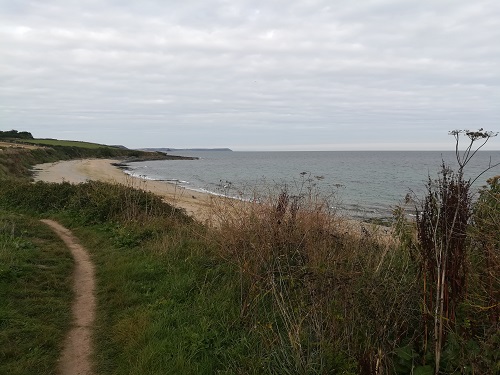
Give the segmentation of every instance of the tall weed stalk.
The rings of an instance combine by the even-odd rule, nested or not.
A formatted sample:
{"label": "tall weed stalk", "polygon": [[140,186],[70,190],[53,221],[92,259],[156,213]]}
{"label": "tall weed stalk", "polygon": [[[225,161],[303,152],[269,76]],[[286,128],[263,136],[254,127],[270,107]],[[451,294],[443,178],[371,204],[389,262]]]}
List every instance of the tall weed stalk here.
{"label": "tall weed stalk", "polygon": [[[471,321],[478,322],[482,320],[469,315],[472,311],[470,307],[471,300],[469,289],[478,294],[475,290],[479,286],[476,276],[485,273],[480,264],[485,265],[487,285],[485,288],[489,306],[491,322],[498,318],[495,312],[498,296],[493,292],[494,284],[498,282],[498,270],[494,253],[499,230],[495,180],[491,181],[489,190],[484,190],[477,204],[473,202],[471,186],[484,172],[498,165],[490,165],[475,179],[464,179],[464,169],[471,159],[496,133],[480,131],[456,130],[449,133],[456,139],[456,156],[459,167],[457,172],[453,172],[447,165],[442,164],[440,177],[436,180],[428,179],[426,195],[420,206],[416,208],[416,239],[401,225],[397,231],[401,241],[408,249],[419,266],[419,275],[422,292],[422,350],[419,371],[428,371],[432,365],[434,374],[459,372],[463,373],[474,372],[473,366],[476,361],[465,353],[457,354],[468,339]],[[470,142],[463,152],[459,152],[459,142],[462,135],[468,136]],[[475,337],[484,343],[488,339],[484,332]],[[498,329],[498,321],[493,323]],[[479,146],[474,146],[479,141]]]}

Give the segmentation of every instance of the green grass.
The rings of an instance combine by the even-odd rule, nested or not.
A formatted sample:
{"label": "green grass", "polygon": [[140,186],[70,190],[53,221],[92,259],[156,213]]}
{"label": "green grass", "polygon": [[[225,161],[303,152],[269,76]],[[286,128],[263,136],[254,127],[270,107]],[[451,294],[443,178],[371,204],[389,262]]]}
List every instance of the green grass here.
{"label": "green grass", "polygon": [[96,149],[104,147],[116,148],[116,147],[99,144],[95,143],[78,141],[63,140],[51,139],[25,139],[21,142],[28,143],[37,145],[50,146],[58,146],[75,147],[91,149]]}
{"label": "green grass", "polygon": [[106,225],[72,228],[91,253],[96,266],[98,303],[98,309],[95,339],[96,346],[95,357],[99,374],[193,374],[238,373],[242,368],[244,373],[262,373],[258,340],[239,321],[239,289],[238,276],[231,266],[213,254],[210,248],[192,233],[202,229],[195,224],[180,224],[175,219],[162,222],[163,230],[154,238],[130,243],[123,240],[124,227],[129,234],[140,231],[136,226]]}
{"label": "green grass", "polygon": [[39,374],[55,374],[56,362],[62,346],[64,335],[70,322],[72,259],[70,253],[48,227],[37,220],[23,215],[8,213],[0,210],[0,374],[18,375]]}
{"label": "green grass", "polygon": [[261,373],[262,355],[258,338],[240,322],[240,292],[239,277],[231,265],[216,255],[204,236],[204,228],[150,194],[118,185],[95,182],[79,185],[11,182],[0,187],[0,205],[8,209],[34,214],[50,214],[73,229],[80,241],[91,253],[96,266],[98,302],[98,312],[95,338],[97,366],[100,374],[169,374],[238,373],[238,369],[245,369],[244,373]]}
{"label": "green grass", "polygon": [[96,265],[98,298],[98,318],[95,338],[97,366],[100,374],[162,374],[237,373],[243,367],[246,373],[261,373],[262,356],[258,338],[240,322],[240,294],[239,277],[231,265],[216,255],[204,236],[205,229],[152,195],[125,187],[95,182],[77,185],[37,183],[32,184],[10,182],[0,186],[0,206],[29,213],[54,215],[72,229],[89,251]]}

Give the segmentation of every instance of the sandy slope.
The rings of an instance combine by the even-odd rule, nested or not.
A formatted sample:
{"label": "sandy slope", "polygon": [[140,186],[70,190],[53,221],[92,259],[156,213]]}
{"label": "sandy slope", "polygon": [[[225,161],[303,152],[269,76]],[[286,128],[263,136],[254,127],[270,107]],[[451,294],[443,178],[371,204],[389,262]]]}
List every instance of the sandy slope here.
{"label": "sandy slope", "polygon": [[105,159],[85,159],[81,160],[62,161],[54,163],[39,164],[34,167],[35,173],[35,180],[51,182],[60,182],[65,181],[73,183],[85,182],[87,180],[98,180],[123,184],[143,189],[154,193],[163,197],[165,201],[177,207],[183,208],[189,214],[201,221],[205,221],[208,217],[208,208],[210,204],[211,195],[188,190],[170,183],[158,181],[149,181],[138,178],[132,178],[119,169],[111,164],[120,162],[117,160]]}

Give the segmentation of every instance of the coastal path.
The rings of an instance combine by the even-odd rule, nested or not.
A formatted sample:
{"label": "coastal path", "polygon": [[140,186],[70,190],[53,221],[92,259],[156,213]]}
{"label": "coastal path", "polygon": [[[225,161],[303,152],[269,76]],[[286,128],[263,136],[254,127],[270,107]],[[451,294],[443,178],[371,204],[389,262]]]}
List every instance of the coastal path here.
{"label": "coastal path", "polygon": [[92,365],[91,361],[92,349],[91,333],[94,320],[96,307],[94,266],[91,261],[88,253],[79,243],[77,239],[72,232],[53,220],[40,220],[47,225],[61,238],[70,250],[75,261],[75,266],[73,278],[73,289],[75,297],[72,308],[73,318],[72,326],[66,337],[62,353],[59,362],[59,366],[58,373],[62,375],[93,375]]}

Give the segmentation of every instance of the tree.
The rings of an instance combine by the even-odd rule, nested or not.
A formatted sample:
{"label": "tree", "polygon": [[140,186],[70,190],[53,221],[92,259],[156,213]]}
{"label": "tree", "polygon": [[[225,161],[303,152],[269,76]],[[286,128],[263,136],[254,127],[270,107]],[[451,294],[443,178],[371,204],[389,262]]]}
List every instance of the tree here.
{"label": "tree", "polygon": [[9,131],[0,131],[0,139],[33,139],[33,137],[31,133],[25,131],[19,132],[16,130],[11,130]]}

